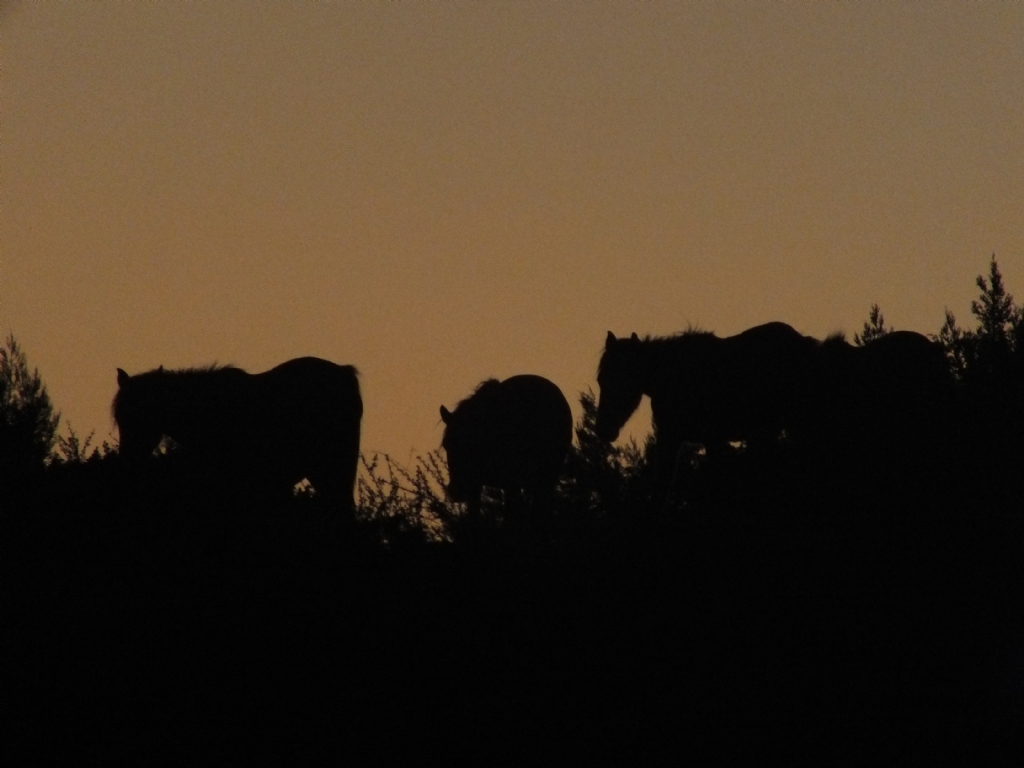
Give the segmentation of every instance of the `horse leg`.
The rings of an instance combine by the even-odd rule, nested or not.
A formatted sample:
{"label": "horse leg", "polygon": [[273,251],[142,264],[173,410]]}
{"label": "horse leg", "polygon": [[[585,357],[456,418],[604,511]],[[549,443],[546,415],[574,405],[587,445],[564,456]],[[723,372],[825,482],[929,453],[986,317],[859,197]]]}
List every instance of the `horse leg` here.
{"label": "horse leg", "polygon": [[656,504],[660,504],[660,508],[663,512],[678,503],[679,488],[679,476],[678,465],[683,441],[679,434],[672,429],[656,428],[656,434],[653,491],[653,497]]}
{"label": "horse leg", "polygon": [[350,512],[354,514],[357,506],[356,497],[357,478],[359,463],[359,437],[357,430],[354,441],[340,458],[340,466],[337,474],[339,486],[337,491],[340,503]]}
{"label": "horse leg", "polygon": [[335,424],[336,428],[344,436],[339,440],[340,448],[334,445],[326,446],[321,441],[302,452],[298,452],[295,468],[306,473],[306,478],[313,487],[316,494],[322,497],[327,504],[347,514],[354,515],[357,508],[356,492],[359,461],[359,431],[357,425],[354,431],[344,424]]}

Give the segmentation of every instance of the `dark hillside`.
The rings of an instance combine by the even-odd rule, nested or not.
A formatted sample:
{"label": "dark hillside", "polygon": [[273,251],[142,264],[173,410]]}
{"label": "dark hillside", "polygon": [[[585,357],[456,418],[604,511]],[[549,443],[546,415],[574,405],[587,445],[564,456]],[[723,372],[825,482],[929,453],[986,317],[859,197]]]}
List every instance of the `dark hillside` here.
{"label": "dark hillside", "polygon": [[760,491],[740,459],[690,508],[654,520],[613,517],[570,518],[539,531],[501,527],[442,544],[398,536],[385,547],[375,522],[346,522],[304,497],[280,507],[237,510],[196,497],[116,484],[114,459],[71,469],[44,489],[30,488],[4,522],[6,626],[16,652],[6,670],[14,729],[44,753],[182,760],[214,751],[271,753],[294,758],[324,751],[362,756],[473,754],[498,763],[550,752],[634,760],[664,754],[755,755],[787,746],[830,757],[890,755],[894,737],[911,754],[941,756],[1008,749],[1021,715],[1021,474],[991,475],[981,467],[938,486],[889,490],[864,480],[854,496],[812,485],[787,498],[777,483]]}
{"label": "dark hillside", "polygon": [[[58,422],[43,388],[11,340],[0,412],[3,673],[5,752],[21,750],[46,765],[123,757],[140,764],[181,764],[203,758],[265,757],[298,765],[328,755],[361,764],[468,759],[485,765],[520,765],[541,757],[642,765],[675,757],[697,762],[762,762],[768,754],[808,764],[1020,764],[1024,749],[1024,315],[1003,290],[994,260],[974,308],[978,329],[962,330],[950,313],[934,345],[918,334],[892,335],[876,306],[853,346],[838,338],[826,342],[848,372],[885,349],[885,377],[831,377],[840,392],[819,388],[812,427],[791,437],[773,419],[749,447],[723,427],[713,451],[681,441],[616,447],[598,438],[596,400],[589,392],[552,509],[526,520],[486,490],[473,511],[445,499],[446,465],[436,453],[405,469],[383,456],[364,460],[355,514],[310,492],[270,497],[223,483],[184,449],[130,462],[111,449],[91,452],[72,435],[48,463],[21,461],[50,451]],[[921,404],[900,377],[904,343],[946,359],[949,385]],[[647,344],[610,335],[610,344]]]}

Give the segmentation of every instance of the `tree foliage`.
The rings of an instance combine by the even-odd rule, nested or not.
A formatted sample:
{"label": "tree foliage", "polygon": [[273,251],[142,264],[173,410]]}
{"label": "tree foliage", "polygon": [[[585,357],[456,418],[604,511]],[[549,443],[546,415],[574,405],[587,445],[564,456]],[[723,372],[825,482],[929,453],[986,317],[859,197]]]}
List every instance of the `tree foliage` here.
{"label": "tree foliage", "polygon": [[883,315],[878,304],[873,302],[870,309],[869,318],[864,324],[861,332],[854,335],[854,342],[856,346],[863,346],[890,333],[894,330],[892,326],[886,328]]}
{"label": "tree foliage", "polygon": [[411,469],[398,464],[388,454],[374,453],[370,457],[360,454],[362,469],[357,481],[358,515],[360,520],[378,526],[384,540],[392,543],[400,539],[419,538],[432,541],[452,541],[462,521],[462,506],[448,500],[445,490],[448,480],[447,462],[438,450],[418,457]]}
{"label": "tree foliage", "polygon": [[980,291],[979,298],[971,302],[971,311],[977,322],[975,329],[964,329],[958,326],[954,314],[946,309],[944,324],[938,335],[933,338],[943,346],[953,374],[960,381],[973,389],[991,394],[997,390],[1004,390],[1020,382],[1024,371],[1024,309],[1017,307],[1011,294],[1007,292],[994,255],[990,262],[987,278],[979,274],[975,282]]}
{"label": "tree foliage", "polygon": [[650,436],[642,448],[632,439],[624,446],[612,445],[598,437],[596,430],[597,403],[592,390],[579,393],[582,415],[575,428],[576,443],[570,451],[559,493],[567,507],[574,512],[592,515],[616,514],[646,503],[648,472],[655,436]]}
{"label": "tree foliage", "polygon": [[978,374],[986,383],[998,386],[1005,384],[1008,377],[1012,376],[1015,353],[1022,352],[1015,349],[1023,312],[1015,306],[1012,295],[1006,291],[994,255],[990,263],[988,279],[979,275],[976,279],[976,284],[981,291],[979,299],[972,301],[971,310],[978,322],[977,330],[973,333],[974,357],[973,363]]}
{"label": "tree foliage", "polygon": [[98,447],[92,443],[96,432],[90,432],[83,440],[68,423],[68,436],[57,435],[55,449],[50,458],[52,464],[67,465],[84,464],[102,460],[116,455],[117,451],[115,447],[105,440]]}
{"label": "tree foliage", "polygon": [[970,364],[972,335],[970,331],[966,331],[958,326],[955,315],[947,308],[944,323],[938,335],[931,337],[942,346],[951,372],[955,379],[962,382],[967,374],[967,370]]}
{"label": "tree foliage", "polygon": [[12,478],[18,473],[43,468],[56,442],[60,416],[54,409],[38,370],[29,368],[26,355],[12,334],[0,349],[0,474]]}

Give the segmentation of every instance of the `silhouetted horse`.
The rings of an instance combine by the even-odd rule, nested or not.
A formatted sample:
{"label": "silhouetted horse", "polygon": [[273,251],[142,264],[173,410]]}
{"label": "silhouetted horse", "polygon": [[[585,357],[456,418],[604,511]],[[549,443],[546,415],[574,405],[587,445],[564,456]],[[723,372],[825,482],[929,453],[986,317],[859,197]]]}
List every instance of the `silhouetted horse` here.
{"label": "silhouetted horse", "polygon": [[150,457],[164,436],[173,439],[192,464],[208,468],[212,474],[230,483],[239,483],[251,490],[287,492],[298,482],[306,478],[318,494],[354,510],[354,489],[358,458],[362,402],[355,368],[312,357],[293,359],[261,374],[251,374],[231,366],[168,371],[161,368],[133,376],[118,368],[118,390],[111,409],[119,429],[121,455],[132,461]]}
{"label": "silhouetted horse", "polygon": [[818,342],[802,335],[785,323],[773,322],[749,329],[733,337],[719,338],[712,333],[693,330],[669,337],[617,338],[609,331],[598,371],[599,396],[596,430],[599,437],[613,441],[646,394],[650,399],[656,440],[655,487],[663,493],[668,490],[682,444],[701,443],[709,454],[719,453],[732,441],[743,441],[753,448],[776,443],[784,430],[791,431],[799,421],[798,413],[804,397]]}
{"label": "silhouetted horse", "polygon": [[450,477],[447,492],[453,501],[468,503],[471,512],[478,511],[484,486],[504,491],[506,515],[521,502],[538,510],[550,506],[564,461],[571,445],[573,424],[569,404],[557,386],[545,378],[534,375],[518,375],[501,382],[493,378],[482,382],[471,396],[460,402],[453,412],[441,405],[440,414],[446,426],[442,442],[446,453]]}
{"label": "silhouetted horse", "polygon": [[887,459],[931,446],[944,437],[939,431],[948,428],[948,410],[953,384],[942,346],[912,331],[894,331],[862,346],[851,345],[838,333],[821,343],[814,376],[814,390],[807,402],[805,431],[809,440],[831,452],[871,450],[885,454]]}

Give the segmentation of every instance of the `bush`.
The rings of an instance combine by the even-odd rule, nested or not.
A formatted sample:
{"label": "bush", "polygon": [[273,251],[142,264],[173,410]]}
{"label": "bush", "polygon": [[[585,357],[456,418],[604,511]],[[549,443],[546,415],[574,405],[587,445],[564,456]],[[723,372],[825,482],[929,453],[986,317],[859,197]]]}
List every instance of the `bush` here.
{"label": "bush", "polygon": [[621,514],[635,514],[638,509],[644,509],[649,505],[651,457],[655,446],[654,435],[650,436],[642,449],[632,438],[625,446],[614,446],[596,435],[597,404],[593,391],[580,392],[580,401],[583,413],[575,428],[576,442],[570,450],[559,491],[564,510],[576,516],[591,517],[617,516]]}
{"label": "bush", "polygon": [[9,335],[0,351],[0,479],[6,481],[43,468],[50,456],[56,440],[60,416],[54,410],[48,394],[37,369],[29,370],[26,356],[13,336]]}
{"label": "bush", "polygon": [[461,506],[449,501],[445,493],[447,466],[439,451],[433,451],[425,457],[418,456],[414,467],[410,470],[398,464],[387,454],[374,453],[369,459],[364,455],[360,455],[363,471],[357,480],[357,513],[359,518],[380,527],[385,541],[391,543],[398,538],[414,538],[432,541],[451,541],[462,514]]}

